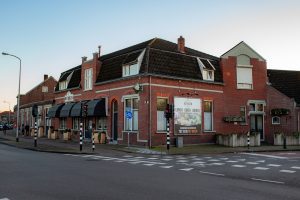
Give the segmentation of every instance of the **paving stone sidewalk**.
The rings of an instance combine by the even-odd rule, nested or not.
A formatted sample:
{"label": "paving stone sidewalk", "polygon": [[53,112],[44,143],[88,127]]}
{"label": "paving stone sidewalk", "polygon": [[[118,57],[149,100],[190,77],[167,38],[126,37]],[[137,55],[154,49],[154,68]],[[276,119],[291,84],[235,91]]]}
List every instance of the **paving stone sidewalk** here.
{"label": "paving stone sidewalk", "polygon": [[300,146],[288,146],[286,150],[281,146],[265,145],[258,147],[250,147],[250,150],[246,147],[238,147],[234,148],[217,145],[213,144],[199,145],[192,145],[186,146],[182,148],[171,147],[168,152],[165,146],[156,147],[151,149],[132,146],[109,144],[96,144],[95,151],[92,151],[92,145],[90,141],[84,141],[83,148],[82,152],[79,149],[79,142],[73,141],[64,141],[60,139],[55,140],[51,140],[47,138],[38,138],[37,143],[37,147],[34,147],[34,141],[32,137],[26,136],[19,136],[19,142],[16,142],[15,137],[15,133],[13,130],[9,130],[5,136],[2,131],[0,134],[0,143],[17,147],[36,151],[47,152],[59,153],[82,154],[87,154],[112,153],[116,154],[121,153],[129,153],[152,154],[175,154],[173,155],[182,154],[217,154],[226,153],[249,152],[259,152],[282,151],[300,151]]}

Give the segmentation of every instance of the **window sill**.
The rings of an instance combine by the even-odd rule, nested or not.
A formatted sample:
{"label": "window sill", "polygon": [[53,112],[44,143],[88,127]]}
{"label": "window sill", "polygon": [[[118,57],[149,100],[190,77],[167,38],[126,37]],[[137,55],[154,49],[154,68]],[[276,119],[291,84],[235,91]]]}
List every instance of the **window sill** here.
{"label": "window sill", "polygon": [[86,89],[82,90],[85,92],[89,91],[92,91],[92,87],[91,89]]}
{"label": "window sill", "polygon": [[131,130],[127,131],[123,130],[122,133],[134,133],[138,134],[140,132],[136,131],[129,131]]}
{"label": "window sill", "polygon": [[203,133],[216,133],[216,131],[214,130],[209,131],[207,130],[208,131],[203,131]]}
{"label": "window sill", "polygon": [[156,131],[156,134],[167,134],[167,131]]}

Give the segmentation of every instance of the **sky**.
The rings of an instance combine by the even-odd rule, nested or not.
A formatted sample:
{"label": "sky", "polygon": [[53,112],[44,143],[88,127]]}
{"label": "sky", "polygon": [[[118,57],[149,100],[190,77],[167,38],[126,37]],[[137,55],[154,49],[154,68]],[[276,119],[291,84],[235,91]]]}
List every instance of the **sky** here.
{"label": "sky", "polygon": [[[57,81],[61,72],[81,64],[81,57],[86,56],[91,59],[93,52],[98,52],[98,46],[101,45],[101,55],[105,54],[157,37],[176,43],[178,37],[182,35],[185,39],[186,46],[218,57],[243,40],[267,60],[267,67],[271,69],[300,70],[300,61],[299,57],[300,47],[300,1],[296,0],[211,0],[207,1],[201,0],[153,0],[149,1],[141,0],[36,0],[0,0],[0,51],[16,55],[22,59],[21,83],[21,94],[24,94],[42,82],[44,74],[52,75]],[[0,55],[0,111],[12,110],[17,101],[19,77],[19,61],[14,57]]]}

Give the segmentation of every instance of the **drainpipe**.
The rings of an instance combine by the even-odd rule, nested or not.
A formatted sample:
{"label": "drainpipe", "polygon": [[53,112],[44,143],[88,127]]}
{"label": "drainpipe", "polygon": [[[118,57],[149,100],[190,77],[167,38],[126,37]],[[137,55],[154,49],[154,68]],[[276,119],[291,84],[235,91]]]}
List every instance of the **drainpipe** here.
{"label": "drainpipe", "polygon": [[152,95],[151,82],[151,78],[152,78],[150,75],[149,80],[149,148],[153,147],[152,146],[152,125],[151,127],[152,121],[151,106],[152,105],[151,100]]}

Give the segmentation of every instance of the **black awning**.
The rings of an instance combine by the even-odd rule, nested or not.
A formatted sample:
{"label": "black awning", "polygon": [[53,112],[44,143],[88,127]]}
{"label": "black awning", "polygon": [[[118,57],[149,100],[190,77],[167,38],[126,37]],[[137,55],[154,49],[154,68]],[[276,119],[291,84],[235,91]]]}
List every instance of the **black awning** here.
{"label": "black awning", "polygon": [[71,110],[75,103],[68,103],[66,104],[61,108],[60,115],[58,116],[63,117],[69,117],[70,115]]}
{"label": "black awning", "polygon": [[64,104],[59,104],[55,105],[49,108],[48,113],[48,117],[53,118],[58,117],[60,116],[60,112]]}
{"label": "black awning", "polygon": [[87,115],[89,116],[93,116],[106,117],[106,111],[105,102],[106,102],[104,98],[100,99],[92,100],[86,103],[88,107],[88,111]]}
{"label": "black awning", "polygon": [[81,117],[82,111],[82,104],[84,104],[84,102],[77,102],[72,108],[70,114],[71,117]]}

